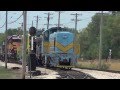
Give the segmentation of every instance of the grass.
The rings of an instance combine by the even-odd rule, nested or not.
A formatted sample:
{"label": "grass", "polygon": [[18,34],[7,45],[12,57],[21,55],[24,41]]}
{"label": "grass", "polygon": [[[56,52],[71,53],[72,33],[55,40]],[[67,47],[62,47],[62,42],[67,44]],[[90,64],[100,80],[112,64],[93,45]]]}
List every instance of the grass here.
{"label": "grass", "polygon": [[109,70],[120,71],[120,60],[118,61],[113,61],[109,62],[110,64]]}
{"label": "grass", "polygon": [[4,67],[0,67],[0,79],[20,79],[20,75],[18,71],[8,70],[10,69],[5,69]]}
{"label": "grass", "polygon": [[120,60],[115,60],[107,61],[107,62],[104,60],[102,60],[101,64],[101,68],[98,67],[99,62],[97,61],[99,60],[93,60],[95,61],[91,60],[85,60],[83,61],[79,60],[77,65],[76,66],[76,67],[81,68],[95,69],[106,70],[119,71],[120,71]]}

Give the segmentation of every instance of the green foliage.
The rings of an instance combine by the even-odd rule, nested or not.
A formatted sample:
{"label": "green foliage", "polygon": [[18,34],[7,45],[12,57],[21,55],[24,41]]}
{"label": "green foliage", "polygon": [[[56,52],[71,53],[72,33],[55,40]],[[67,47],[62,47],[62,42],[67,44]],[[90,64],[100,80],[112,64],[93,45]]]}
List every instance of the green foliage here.
{"label": "green foliage", "polygon": [[103,63],[99,69],[102,70],[108,70],[110,66],[109,64]]}
{"label": "green foliage", "polygon": [[[108,57],[109,53],[109,49],[112,49],[112,58],[119,59],[120,57],[120,16],[120,12],[115,11],[117,12],[112,12],[112,14],[108,13],[105,13],[103,16],[103,24],[102,33],[103,31],[102,44],[103,48],[102,49],[102,58],[104,58],[104,59]],[[102,14],[99,13],[95,14],[92,18],[92,20],[86,28],[82,30],[79,34],[80,35],[79,40],[81,47],[81,55],[84,57],[82,58],[89,59],[97,59],[99,54],[99,46],[100,34],[99,30],[100,32],[100,21],[101,15]]]}
{"label": "green foliage", "polygon": [[20,73],[17,72],[19,71],[16,72],[9,69],[5,69],[5,68],[0,66],[0,79],[20,79]]}
{"label": "green foliage", "polygon": [[[16,35],[22,35],[23,32],[18,28],[19,29],[8,29],[7,32],[7,36]],[[0,33],[0,44],[1,46],[4,40],[5,42],[5,33]]]}
{"label": "green foliage", "polygon": [[7,30],[7,34],[8,36],[15,35],[22,35],[23,31],[22,33],[22,29],[21,31],[18,27],[18,29],[9,29]]}
{"label": "green foliage", "polygon": [[0,45],[2,45],[5,37],[4,33],[0,33]]}

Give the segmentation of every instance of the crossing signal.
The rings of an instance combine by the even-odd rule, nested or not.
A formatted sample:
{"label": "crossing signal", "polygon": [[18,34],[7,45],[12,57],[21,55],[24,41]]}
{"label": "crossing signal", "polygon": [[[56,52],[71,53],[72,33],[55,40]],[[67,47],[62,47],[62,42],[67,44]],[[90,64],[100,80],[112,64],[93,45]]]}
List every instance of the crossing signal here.
{"label": "crossing signal", "polygon": [[35,27],[31,27],[29,30],[29,34],[32,36],[34,36],[36,33],[37,29]]}

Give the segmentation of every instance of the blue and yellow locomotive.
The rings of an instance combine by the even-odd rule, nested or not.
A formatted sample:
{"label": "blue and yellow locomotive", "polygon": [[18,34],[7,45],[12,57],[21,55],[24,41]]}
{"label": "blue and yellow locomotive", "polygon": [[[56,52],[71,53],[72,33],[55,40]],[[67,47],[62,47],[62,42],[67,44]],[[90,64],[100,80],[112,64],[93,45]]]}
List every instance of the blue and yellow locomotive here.
{"label": "blue and yellow locomotive", "polygon": [[42,47],[43,45],[42,56],[46,57],[44,59],[44,61],[47,67],[65,67],[70,68],[74,67],[74,66],[77,62],[77,58],[80,53],[80,51],[79,47],[74,41],[74,36],[75,38],[74,34],[68,31],[65,31],[64,28],[59,28],[56,27],[49,29],[43,32],[43,43]]}

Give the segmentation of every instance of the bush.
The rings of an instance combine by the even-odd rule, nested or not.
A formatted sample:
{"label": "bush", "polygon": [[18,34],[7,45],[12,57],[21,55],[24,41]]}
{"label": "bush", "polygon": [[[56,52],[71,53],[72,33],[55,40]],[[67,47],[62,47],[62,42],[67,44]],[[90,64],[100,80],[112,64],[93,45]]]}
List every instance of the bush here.
{"label": "bush", "polygon": [[93,63],[92,62],[89,66],[90,69],[97,69],[97,65]]}
{"label": "bush", "polygon": [[99,69],[102,70],[108,70],[110,65],[108,64],[103,63]]}
{"label": "bush", "polygon": [[75,67],[78,68],[82,68],[84,66],[81,64],[76,64]]}

